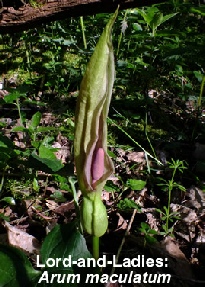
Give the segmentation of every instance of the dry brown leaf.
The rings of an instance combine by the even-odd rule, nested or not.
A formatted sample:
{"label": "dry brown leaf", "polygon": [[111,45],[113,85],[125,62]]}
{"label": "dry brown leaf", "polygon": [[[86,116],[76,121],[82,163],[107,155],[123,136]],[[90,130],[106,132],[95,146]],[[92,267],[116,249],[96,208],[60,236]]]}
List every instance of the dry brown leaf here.
{"label": "dry brown leaf", "polygon": [[7,231],[8,243],[13,246],[19,248],[27,253],[29,253],[33,254],[33,253],[37,254],[39,253],[40,245],[38,240],[33,236],[23,231],[22,231],[15,227],[9,224],[8,222],[4,221],[4,225]]}
{"label": "dry brown leaf", "polygon": [[51,216],[47,216],[37,210],[33,207],[32,206],[33,211],[40,217],[41,217],[46,220],[52,220],[52,217]]}
{"label": "dry brown leaf", "polygon": [[116,230],[126,230],[128,226],[128,224],[126,220],[118,213],[115,214],[119,217],[118,221],[118,225]]}
{"label": "dry brown leaf", "polygon": [[59,150],[55,152],[56,158],[60,160],[61,160],[62,163],[65,164],[67,160],[67,159],[70,155],[70,151],[68,146],[61,145],[59,142],[54,142],[52,145],[53,148],[57,148]]}
{"label": "dry brown leaf", "polygon": [[46,189],[46,191],[50,191],[48,192],[53,193],[56,191],[56,188],[53,186],[47,186]]}
{"label": "dry brown leaf", "polygon": [[124,150],[120,148],[116,148],[116,151],[119,157],[124,157],[126,153],[125,150]]}
{"label": "dry brown leaf", "polygon": [[158,221],[153,213],[149,212],[146,213],[147,219],[147,223],[149,224],[150,228],[156,230],[154,231],[159,231],[158,225],[159,225]]}
{"label": "dry brown leaf", "polygon": [[201,190],[198,188],[194,186],[191,187],[191,188],[187,190],[186,195],[189,199],[186,201],[185,205],[192,208],[195,207],[197,211],[197,214],[204,213],[205,207],[205,193]]}
{"label": "dry brown leaf", "polygon": [[52,124],[55,119],[55,116],[51,113],[46,113],[48,112],[44,113],[43,114],[42,119],[42,123],[46,125]]}
{"label": "dry brown leaf", "polygon": [[110,201],[111,195],[111,193],[106,191],[103,191],[102,194],[102,198],[101,196],[102,200],[103,200],[107,201],[105,202]]}
{"label": "dry brown leaf", "polygon": [[63,216],[65,216],[65,214],[71,210],[75,210],[75,208],[74,201],[72,201],[62,204],[53,210],[55,213],[60,214]]}
{"label": "dry brown leaf", "polygon": [[26,211],[29,217],[32,217],[33,213],[33,208],[32,210],[33,204],[36,202],[33,200],[27,199],[22,201],[22,206],[26,207],[25,208],[25,212]]}
{"label": "dry brown leaf", "polygon": [[[170,256],[168,256],[168,264],[169,268],[171,268],[175,274],[183,279],[184,278],[189,278],[193,279],[193,277],[192,270],[186,257],[182,251],[180,249],[176,241],[171,237],[166,237],[161,244],[165,252],[165,256],[167,252]],[[173,257],[174,259],[174,260],[172,259]]]}
{"label": "dry brown leaf", "polygon": [[178,245],[174,239],[170,237],[167,237],[163,240],[162,245],[167,252],[173,257],[187,261],[187,260],[183,252],[180,250]]}
{"label": "dry brown leaf", "polygon": [[60,205],[57,203],[53,200],[46,200],[46,205],[50,210],[54,210]]}
{"label": "dry brown leaf", "polygon": [[140,163],[144,163],[145,161],[145,153],[143,152],[132,152],[128,154],[127,155],[128,162],[129,161]]}
{"label": "dry brown leaf", "polygon": [[10,206],[7,206],[4,211],[4,215],[10,217],[13,211],[12,210]]}

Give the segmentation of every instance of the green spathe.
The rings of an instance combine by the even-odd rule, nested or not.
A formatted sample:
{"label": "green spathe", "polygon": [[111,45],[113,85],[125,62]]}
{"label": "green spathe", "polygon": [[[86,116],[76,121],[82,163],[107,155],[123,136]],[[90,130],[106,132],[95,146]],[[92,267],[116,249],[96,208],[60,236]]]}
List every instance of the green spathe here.
{"label": "green spathe", "polygon": [[93,192],[91,195],[83,197],[83,202],[81,208],[81,220],[84,230],[88,233],[93,235],[97,237],[101,237],[106,231],[108,224],[108,222],[106,208],[103,203],[101,199],[101,195],[100,197],[98,193]]}
{"label": "green spathe", "polygon": [[[98,237],[105,233],[107,226],[107,217],[106,210],[101,201],[101,193],[107,179],[114,170],[112,162],[107,153],[107,118],[115,75],[115,71],[113,50],[111,38],[111,31],[118,12],[117,10],[106,26],[97,44],[94,52],[87,66],[86,72],[82,80],[76,108],[75,123],[75,131],[74,148],[75,162],[79,186],[84,197],[83,204],[81,210],[81,221],[84,228],[87,232]],[[97,212],[98,208],[101,213]]]}

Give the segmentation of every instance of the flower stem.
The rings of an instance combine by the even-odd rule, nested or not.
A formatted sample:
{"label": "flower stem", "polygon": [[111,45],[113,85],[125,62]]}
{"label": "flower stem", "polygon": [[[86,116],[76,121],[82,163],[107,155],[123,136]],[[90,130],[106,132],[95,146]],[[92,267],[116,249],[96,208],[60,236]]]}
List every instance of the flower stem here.
{"label": "flower stem", "polygon": [[99,259],[99,237],[93,235],[93,256],[96,260]]}

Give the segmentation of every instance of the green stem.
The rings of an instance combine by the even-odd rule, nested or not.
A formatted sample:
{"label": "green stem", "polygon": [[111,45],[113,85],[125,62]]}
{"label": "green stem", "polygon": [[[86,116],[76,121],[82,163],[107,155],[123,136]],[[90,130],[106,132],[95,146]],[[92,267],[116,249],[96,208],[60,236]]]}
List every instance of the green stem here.
{"label": "green stem", "polygon": [[80,19],[80,23],[82,31],[83,41],[85,50],[86,48],[87,50],[87,45],[86,38],[84,30],[85,30],[83,19],[83,16],[81,16]]}
{"label": "green stem", "polygon": [[83,233],[83,229],[80,222],[80,210],[78,200],[77,192],[75,187],[75,183],[78,181],[73,177],[71,175],[68,179],[69,182],[72,190],[74,201],[75,209],[77,217],[79,220],[79,229],[81,233]]}
{"label": "green stem", "polygon": [[113,124],[120,130],[133,142],[140,148],[151,158],[155,160],[159,165],[163,165],[157,158],[153,156],[148,152],[136,141],[119,125],[116,124],[111,118],[107,118],[108,122],[111,122]]}
{"label": "green stem", "polygon": [[171,195],[173,188],[174,179],[176,171],[176,168],[174,168],[174,169],[171,180],[169,183],[168,199],[167,211],[166,222],[166,232],[168,232],[169,226],[169,221],[170,209],[171,199]]}
{"label": "green stem", "polygon": [[99,237],[97,237],[93,235],[93,256],[96,260],[99,259]]}
{"label": "green stem", "polygon": [[[123,35],[122,31],[121,31],[118,42],[118,45],[116,55],[118,56],[121,43]],[[125,21],[128,11],[129,10],[126,10],[123,21]]]}
{"label": "green stem", "polygon": [[191,140],[193,141],[194,140],[197,133],[197,131],[199,124],[199,116],[201,116],[201,111],[200,111],[202,103],[202,98],[204,90],[205,82],[205,76],[204,74],[202,80],[201,84],[199,96],[197,104],[197,111],[198,109],[197,115],[195,119],[195,125],[193,129],[192,134]]}
{"label": "green stem", "polygon": [[29,73],[30,78],[32,78],[31,69],[31,52],[30,54],[31,49],[30,44],[27,43],[27,39],[25,42],[26,52],[25,50],[27,62],[27,69]]}
{"label": "green stem", "polygon": [[168,202],[167,207],[166,222],[166,232],[168,232],[169,226],[169,221],[170,207],[171,197],[172,185],[170,181],[170,184],[168,194]]}
{"label": "green stem", "polygon": [[16,100],[16,105],[17,107],[20,120],[20,121],[21,126],[25,127],[24,126],[23,120],[20,107],[20,102],[18,97]]}
{"label": "green stem", "polygon": [[200,90],[200,92],[198,100],[198,109],[201,108],[202,97],[205,83],[205,74],[202,79]]}
{"label": "green stem", "polygon": [[145,118],[145,124],[144,131],[148,142],[152,151],[155,158],[157,158],[154,148],[151,142],[147,132],[147,125],[148,127],[147,118],[147,113],[146,111]]}
{"label": "green stem", "polygon": [[5,176],[5,170],[4,168],[3,173],[1,178],[0,187],[0,193],[1,193],[3,188]]}

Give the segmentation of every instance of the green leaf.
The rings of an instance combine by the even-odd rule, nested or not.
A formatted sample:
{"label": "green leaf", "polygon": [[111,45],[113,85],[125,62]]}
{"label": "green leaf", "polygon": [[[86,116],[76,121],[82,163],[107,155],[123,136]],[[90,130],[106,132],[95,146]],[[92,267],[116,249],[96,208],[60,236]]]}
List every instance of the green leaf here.
{"label": "green leaf", "polygon": [[44,146],[42,143],[39,148],[39,157],[42,158],[48,159],[51,160],[57,160],[56,156],[55,156],[54,152],[58,151],[58,149],[47,146]]}
{"label": "green leaf", "polygon": [[138,10],[139,12],[144,19],[146,23],[150,26],[150,22],[154,20],[153,19],[155,15],[155,14],[159,12],[159,9],[157,7],[153,6],[146,9],[147,10],[139,9]]}
{"label": "green leaf", "polygon": [[153,31],[153,32],[156,31],[157,27],[161,25],[163,23],[176,15],[178,13],[173,13],[163,16],[163,15],[157,7],[153,6],[146,9],[147,10],[139,9],[139,12],[144,19],[145,21],[150,27]]}
{"label": "green leaf", "polygon": [[199,14],[205,16],[205,5],[204,5],[200,7],[193,7],[189,10],[191,10],[191,12]]}
{"label": "green leaf", "polygon": [[156,208],[155,211],[160,212],[158,213],[163,214],[165,213],[161,210]]}
{"label": "green leaf", "polygon": [[132,189],[132,190],[137,191],[141,190],[145,187],[146,183],[146,181],[133,179],[128,179],[126,183],[126,185]]}
{"label": "green leaf", "polygon": [[105,184],[104,189],[108,192],[120,192],[120,188],[116,185],[110,180],[109,179],[106,183],[106,186]]}
{"label": "green leaf", "polygon": [[126,198],[124,200],[120,200],[120,201],[117,205],[118,208],[125,211],[129,211],[131,209],[135,209],[140,210],[140,208],[133,200]]}
{"label": "green leaf", "polygon": [[133,29],[137,31],[142,31],[143,30],[141,25],[138,23],[133,23]]}
{"label": "green leaf", "polygon": [[36,178],[34,178],[32,183],[32,187],[35,192],[38,192],[40,187],[39,186],[38,182]]}
{"label": "green leaf", "polygon": [[16,205],[16,203],[13,197],[3,197],[0,201],[3,201],[9,204],[10,205]]}
{"label": "green leaf", "polygon": [[157,235],[159,233],[157,231],[153,229],[149,229],[149,234]]}
{"label": "green leaf", "polygon": [[8,137],[4,136],[1,133],[0,136],[0,167],[1,169],[6,167],[10,159],[12,158],[12,160],[16,158],[16,151],[12,142]]}
{"label": "green leaf", "polygon": [[147,235],[145,235],[146,242],[150,244],[156,243],[157,241],[157,239],[155,237]]}
{"label": "green leaf", "polygon": [[141,222],[141,232],[142,230],[146,231],[150,229],[150,227],[147,223],[143,222]]}
{"label": "green leaf", "polygon": [[41,144],[43,146],[45,146],[51,149],[53,149],[52,144],[54,140],[54,138],[49,136],[46,136],[43,140]]}
{"label": "green leaf", "polygon": [[173,13],[163,16],[163,18],[161,22],[161,24],[165,22],[173,17],[179,13]]}
{"label": "green leaf", "polygon": [[[60,225],[56,225],[52,230],[47,236],[44,241],[41,249],[42,263],[46,264],[45,263],[48,258],[65,258],[71,255],[73,260],[77,260],[79,258],[79,254],[83,258],[88,258],[92,256],[87,249],[85,240],[81,233],[77,230],[75,221],[71,223]],[[64,269],[64,268],[61,262],[59,267]],[[65,270],[72,270],[73,266],[69,268]],[[57,267],[51,267],[54,269]]]}
{"label": "green leaf", "polygon": [[[64,166],[61,162],[61,161],[56,158],[55,159],[51,159],[38,156],[35,152],[32,152],[32,157],[36,159],[47,166],[49,168],[54,172],[59,171]],[[44,155],[46,154],[45,152]]]}
{"label": "green leaf", "polygon": [[107,152],[110,157],[114,159],[117,158],[117,157],[114,152],[108,150]]}
{"label": "green leaf", "polygon": [[5,150],[5,152],[1,152],[0,150],[0,169],[2,170],[6,168],[10,159],[11,159],[11,156],[9,154],[10,151],[8,149],[8,154]]}
{"label": "green leaf", "polygon": [[187,189],[183,186],[179,184],[176,184],[176,187],[180,189],[181,191],[185,192],[186,190]]}
{"label": "green leaf", "polygon": [[55,180],[59,183],[59,186],[61,190],[65,190],[69,192],[72,192],[70,184],[68,182],[67,176],[65,177],[61,176],[56,174],[57,175],[53,175],[55,176]]}
{"label": "green leaf", "polygon": [[10,221],[10,217],[8,216],[6,216],[2,213],[0,213],[0,219],[2,219],[9,222]]}
{"label": "green leaf", "polygon": [[34,148],[39,149],[41,143],[38,141],[31,141],[31,144]]}
{"label": "green leaf", "polygon": [[35,113],[32,117],[31,122],[29,128],[33,129],[33,130],[37,128],[39,126],[41,119],[42,116],[40,112],[39,111]]}
{"label": "green leaf", "polygon": [[15,126],[12,130],[12,132],[28,132],[28,129],[22,126]]}
{"label": "green leaf", "polygon": [[38,126],[36,129],[36,132],[47,132],[56,131],[56,127],[52,127],[50,126],[46,127],[42,126]]}
{"label": "green leaf", "polygon": [[[62,225],[58,225],[48,234],[43,243],[41,250],[42,259],[42,263],[45,264],[48,258],[61,258],[62,260],[65,258],[71,258],[71,265],[67,267],[63,265],[62,261],[60,262],[58,267],[54,266],[55,267],[48,267],[43,270],[48,271],[49,275],[57,273],[58,274],[80,274],[80,279],[81,284],[77,284],[75,283],[67,285],[61,285],[64,286],[85,286],[85,279],[88,273],[92,274],[99,273],[99,270],[96,268],[91,268],[77,267],[77,264],[72,264],[72,262],[81,259],[86,259],[92,257],[90,253],[87,248],[85,239],[77,229],[75,224],[77,223],[73,222],[68,224]],[[59,284],[54,282],[55,283],[48,285],[54,287],[59,287]]]}
{"label": "green leaf", "polygon": [[[64,167],[64,166],[60,160],[55,157],[57,156],[53,153],[59,150],[58,149],[51,146],[51,144],[53,141],[53,137],[45,137],[39,147],[38,152],[39,154],[37,155],[36,151],[32,152],[32,157],[33,157],[44,164],[48,167],[53,171],[55,172],[59,170]],[[33,141],[33,145],[37,145],[37,143]]]}
{"label": "green leaf", "polygon": [[159,12],[157,13],[156,13],[151,21],[150,20],[150,25],[152,29],[156,30],[157,27],[162,23],[163,19],[163,14]]}
{"label": "green leaf", "polygon": [[4,147],[5,148],[13,148],[13,143],[9,138],[5,136],[0,133],[0,148]]}
{"label": "green leaf", "polygon": [[41,272],[34,270],[30,262],[24,254],[19,250],[13,247],[8,246],[4,245],[0,245],[0,286],[3,287],[24,287],[31,286],[29,287],[35,286],[35,282],[40,273]]}
{"label": "green leaf", "polygon": [[20,93],[21,92],[16,91],[14,92],[9,94],[4,97],[4,101],[8,104],[9,103],[14,103],[18,98],[22,96]]}
{"label": "green leaf", "polygon": [[52,196],[50,197],[55,199],[55,202],[66,202],[66,199],[61,191],[56,191],[51,195]]}
{"label": "green leaf", "polygon": [[200,71],[195,71],[193,72],[195,76],[199,82],[202,82],[204,74],[203,76],[203,73]]}

